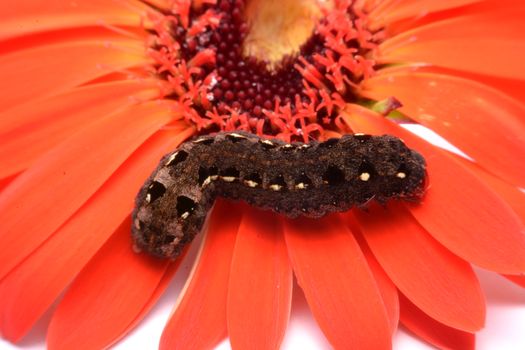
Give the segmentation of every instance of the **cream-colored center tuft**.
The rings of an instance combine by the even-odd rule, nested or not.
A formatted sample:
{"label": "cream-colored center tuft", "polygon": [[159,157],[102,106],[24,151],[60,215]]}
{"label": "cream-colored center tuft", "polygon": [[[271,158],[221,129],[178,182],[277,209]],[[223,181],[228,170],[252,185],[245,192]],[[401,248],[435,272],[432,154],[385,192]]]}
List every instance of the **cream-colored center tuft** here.
{"label": "cream-colored center tuft", "polygon": [[311,37],[316,23],[321,16],[321,12],[316,1],[308,0],[253,0],[248,3],[245,15],[250,28],[246,39],[244,43],[244,53],[245,55],[254,57],[264,62],[268,62],[271,68],[276,66],[285,56],[293,56],[298,53],[301,46]]}

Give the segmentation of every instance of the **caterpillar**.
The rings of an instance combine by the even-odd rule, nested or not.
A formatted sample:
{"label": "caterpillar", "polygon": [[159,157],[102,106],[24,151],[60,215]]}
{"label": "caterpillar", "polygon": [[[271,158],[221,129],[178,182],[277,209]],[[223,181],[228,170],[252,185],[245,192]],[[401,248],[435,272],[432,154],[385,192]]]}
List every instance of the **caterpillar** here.
{"label": "caterpillar", "polygon": [[321,142],[313,141],[309,143],[288,143],[278,140],[263,139],[255,135],[243,132],[221,132],[213,136],[202,136],[184,143],[173,152],[166,155],[138,193],[132,217],[132,235],[135,247],[158,257],[176,258],[184,247],[200,232],[210,209],[218,196],[234,200],[243,200],[254,206],[275,211],[292,218],[303,216],[318,218],[330,212],[345,211],[354,206],[363,206],[372,199],[383,203],[390,199],[419,200],[425,191],[426,165],[424,158],[417,152],[408,148],[400,139],[390,135],[376,136],[361,134],[346,135]]}

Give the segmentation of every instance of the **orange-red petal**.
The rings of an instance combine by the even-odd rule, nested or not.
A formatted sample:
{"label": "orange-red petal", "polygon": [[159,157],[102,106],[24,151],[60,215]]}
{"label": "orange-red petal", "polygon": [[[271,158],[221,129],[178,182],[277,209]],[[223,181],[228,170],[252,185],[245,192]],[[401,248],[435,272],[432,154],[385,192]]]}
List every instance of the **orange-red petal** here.
{"label": "orange-red petal", "polygon": [[377,75],[389,75],[395,73],[430,73],[453,76],[479,82],[485,86],[489,86],[510,97],[525,106],[525,81],[515,78],[506,78],[473,73],[460,70],[415,63],[410,63],[410,64],[391,66],[377,70]]}
{"label": "orange-red petal", "polygon": [[474,173],[488,185],[511,206],[515,213],[519,216],[523,223],[525,223],[525,193],[517,187],[511,185],[488,173],[474,163],[468,160],[458,156],[457,159]]}
{"label": "orange-red petal", "polygon": [[184,250],[179,257],[177,261],[173,262],[169,262],[166,271],[161,278],[156,287],[153,291],[150,298],[143,303],[143,308],[136,314],[133,319],[133,315],[129,318],[131,321],[128,325],[120,334],[116,341],[119,341],[124,338],[126,334],[135,328],[148,314],[157,304],[157,303],[171,283],[178,270],[180,266],[183,262],[186,256],[187,250]]}
{"label": "orange-red petal", "polygon": [[[111,238],[82,271],[67,291],[53,315],[48,331],[47,342],[49,349],[100,349],[105,348],[117,341],[128,330],[131,324],[136,324],[137,317],[144,314],[144,307],[152,305],[151,298],[160,294],[157,289],[161,283],[166,287],[164,277],[169,271],[170,261],[157,259],[141,254],[137,254],[132,249],[130,220],[128,217]],[[177,264],[182,260],[178,259]]]}
{"label": "orange-red petal", "polygon": [[42,157],[29,169],[13,181],[0,195],[0,242],[3,252],[0,258],[0,279],[44,241],[77,210],[144,141],[161,127],[169,122],[173,117],[168,105],[161,103],[149,103],[130,107],[93,123],[68,139]]}
{"label": "orange-red petal", "polygon": [[117,81],[78,88],[48,99],[29,104],[20,105],[15,108],[0,114],[0,132],[2,140],[0,147],[0,157],[2,166],[0,168],[0,177],[5,177],[26,169],[41,155],[77,131],[85,127],[89,124],[111,113],[142,101],[148,100],[158,96],[159,92],[154,80],[131,80],[129,81]]}
{"label": "orange-red petal", "polygon": [[[188,133],[160,132],[145,143],[124,163],[89,201],[76,213],[49,239],[10,273],[0,284],[0,319],[1,333],[8,339],[15,341],[25,335],[36,321],[55,300],[75,276],[98,250],[129,214],[136,191],[129,189],[138,189],[163,154],[176,147]],[[112,215],[105,215],[110,211]],[[39,294],[34,292],[40,290]]]}
{"label": "orange-red petal", "polygon": [[0,192],[4,190],[4,188],[5,188],[16,178],[18,174],[15,174],[8,177],[5,177],[0,179]]}
{"label": "orange-red petal", "polygon": [[145,6],[138,1],[130,0],[113,1],[101,0],[78,0],[73,2],[60,0],[50,0],[43,2],[31,0],[22,0],[14,2],[0,1],[0,39],[38,32],[64,28],[75,27],[109,25],[134,26],[140,26],[141,14],[146,10]]}
{"label": "orange-red petal", "polygon": [[227,306],[227,317],[228,331],[232,348],[239,349],[279,349],[288,323],[291,307],[292,287],[293,277],[284,239],[281,218],[273,213],[265,212],[252,208],[247,208],[244,212],[236,242],[231,267]]}
{"label": "orange-red petal", "polygon": [[285,221],[285,237],[290,257],[298,283],[302,288],[313,315],[325,335],[334,348],[341,349],[391,349],[391,330],[381,295],[377,284],[358,243],[337,215],[331,216],[316,220],[303,218]]}
{"label": "orange-red petal", "polygon": [[401,205],[393,203],[387,209],[371,206],[368,213],[361,211],[355,212],[368,245],[382,267],[401,292],[428,315],[440,322],[454,328],[472,332],[480,330],[484,326],[485,312],[485,301],[477,278],[469,264],[453,254],[433,239]]}
{"label": "orange-red petal", "polygon": [[227,336],[226,303],[228,290],[231,261],[237,233],[241,218],[241,206],[218,201],[212,211],[207,232],[200,252],[193,270],[188,281],[164,330],[160,342],[160,350],[179,349],[191,350],[206,349],[212,349],[223,339]]}
{"label": "orange-red petal", "polygon": [[417,72],[402,72],[381,75],[366,81],[363,93],[368,97],[379,100],[392,96],[401,101],[403,106],[400,110],[419,123],[432,129],[473,158],[488,171],[519,186],[525,187],[525,163],[522,158],[525,153],[525,105],[488,86],[466,79],[446,75]]}
{"label": "orange-red petal", "polygon": [[442,0],[438,1],[432,0],[405,0],[403,1],[382,1],[382,4],[370,13],[369,17],[373,26],[377,27],[381,27],[393,22],[408,18],[417,18],[428,15],[430,13],[462,6],[482,1],[483,0]]}
{"label": "orange-red petal", "polygon": [[57,44],[35,47],[7,54],[0,57],[0,91],[2,91],[2,102],[0,110],[4,111],[18,105],[66,91],[71,88],[109,73],[144,64],[146,60],[144,51],[143,42],[137,40],[123,39],[116,37],[109,41],[97,40],[74,41]]}
{"label": "orange-red petal", "polygon": [[504,275],[504,277],[505,277],[514,283],[520,286],[525,288],[525,275]]}
{"label": "orange-red petal", "polygon": [[517,2],[511,6],[507,5],[500,8],[494,5],[492,10],[473,15],[464,15],[436,22],[407,31],[386,40],[380,46],[380,55],[377,59],[382,63],[396,63],[417,62],[473,72],[510,78],[517,78],[524,79],[525,75],[522,68],[522,63],[525,58],[525,48],[522,34],[525,29],[523,18],[525,14],[525,5]]}
{"label": "orange-red petal", "polygon": [[380,265],[360,232],[359,224],[352,215],[344,215],[343,217],[346,222],[353,233],[361,248],[365,256],[370,269],[373,274],[382,297],[389,321],[392,333],[395,333],[398,327],[400,307],[399,309],[398,291],[396,287]]}
{"label": "orange-red petal", "polygon": [[458,330],[440,323],[430,317],[420,310],[405,297],[400,294],[401,314],[401,321],[404,326],[424,340],[440,349],[450,349],[475,350],[475,335],[464,331]]}
{"label": "orange-red petal", "polygon": [[426,158],[428,175],[430,184],[426,194],[420,204],[410,205],[411,212],[425,229],[443,245],[464,259],[487,269],[503,273],[518,274],[525,271],[525,229],[523,224],[508,205],[473,174],[456,161],[451,156],[420,138],[367,109],[354,105],[348,105],[345,114],[345,121],[356,131],[374,134],[390,134],[402,138],[408,146],[418,151]]}
{"label": "orange-red petal", "polygon": [[[4,112],[0,113],[0,134],[8,136],[16,132],[34,132],[50,123],[55,123],[65,118],[70,118],[83,125],[87,118],[81,119],[78,115],[93,113],[90,120],[96,120],[105,116],[108,112],[113,111],[119,106],[146,101],[159,96],[158,80],[152,79],[140,79],[136,79],[112,81],[87,85],[74,88],[40,101],[36,101],[31,104],[22,104]],[[111,109],[105,106],[110,105]]]}

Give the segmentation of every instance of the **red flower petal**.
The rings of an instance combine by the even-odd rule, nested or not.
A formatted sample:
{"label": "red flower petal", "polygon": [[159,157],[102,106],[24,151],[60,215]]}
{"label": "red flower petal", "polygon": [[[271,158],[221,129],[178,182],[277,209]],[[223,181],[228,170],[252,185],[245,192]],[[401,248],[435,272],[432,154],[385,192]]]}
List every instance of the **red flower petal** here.
{"label": "red flower petal", "polygon": [[255,340],[259,349],[279,349],[288,323],[291,307],[293,276],[283,236],[281,218],[274,214],[247,207],[240,225],[232,260],[227,306],[228,331],[232,348],[247,349],[253,348]]}
{"label": "red flower petal", "polygon": [[477,178],[449,155],[395,124],[364,108],[348,104],[345,119],[353,130],[375,134],[391,134],[402,138],[408,146],[417,150],[426,158],[430,184],[422,203],[410,206],[411,212],[426,230],[442,244],[456,254],[468,261],[487,269],[503,273],[516,274],[525,271],[525,228],[511,208]]}
{"label": "red flower petal", "polygon": [[0,2],[0,39],[34,33],[34,32],[58,29],[71,27],[98,26],[105,24],[128,26],[140,26],[140,13],[148,8],[138,1],[128,0],[117,1],[97,0],[77,0],[73,2],[58,0],[50,0],[43,2],[31,0],[22,0],[14,2]]}
{"label": "red flower petal", "polygon": [[440,66],[491,75],[524,79],[525,75],[521,65],[525,58],[525,48],[522,34],[525,30],[525,23],[522,18],[525,14],[525,7],[523,3],[516,2],[511,6],[504,6],[499,11],[497,5],[489,12],[473,15],[466,15],[433,23],[404,32],[383,42],[380,46],[380,56],[379,61],[383,63],[414,62],[422,62]]}
{"label": "red flower petal", "polygon": [[396,73],[406,73],[411,74],[416,72],[419,73],[432,73],[442,75],[447,75],[466,79],[480,83],[486,86],[489,86],[510,97],[525,106],[525,81],[517,79],[513,79],[493,76],[489,76],[480,74],[447,68],[434,66],[430,66],[418,63],[413,63],[411,64],[392,66],[378,70],[376,75],[388,75]]}
{"label": "red flower petal", "polygon": [[488,185],[511,206],[514,211],[521,219],[524,224],[525,222],[525,193],[518,188],[511,185],[488,173],[474,163],[459,156],[455,158],[458,160],[480,178]]}
{"label": "red flower petal", "polygon": [[160,343],[160,349],[212,349],[227,335],[226,304],[232,255],[241,218],[241,207],[219,201],[215,205],[210,218],[209,228],[206,234],[204,244],[188,283],[184,289],[175,309],[163,332]]}
{"label": "red flower petal", "polygon": [[455,256],[433,239],[402,206],[392,204],[386,209],[371,206],[369,214],[359,211],[355,212],[363,231],[363,235],[368,243],[371,250],[387,274],[403,294],[428,315],[440,322],[454,328],[472,332],[480,330],[484,326],[485,312],[484,298],[477,278],[469,264]]}
{"label": "red flower petal", "polygon": [[334,348],[345,349],[391,349],[390,329],[382,298],[370,269],[360,248],[350,231],[346,228],[337,215],[331,216],[316,220],[303,218],[285,221],[285,236],[290,258],[299,284],[303,290],[311,310],[321,329]]}
{"label": "red flower petal", "polygon": [[11,176],[3,178],[0,179],[0,193],[16,178],[18,174],[16,174]]}
{"label": "red flower petal", "polygon": [[108,41],[93,40],[69,42],[32,48],[0,56],[0,91],[2,91],[2,102],[0,110],[4,111],[17,105],[63,92],[73,87],[109,73],[138,65],[143,65],[146,60],[142,41],[114,38]]}
{"label": "red flower petal", "polygon": [[520,286],[525,288],[525,275],[504,275],[504,277],[505,277],[514,283]]}
{"label": "red flower petal", "polygon": [[401,322],[411,331],[429,343],[441,349],[457,349],[466,350],[475,349],[475,338],[474,334],[455,329],[444,325],[436,321],[428,316],[420,310],[405,297],[400,294],[401,312]]}
{"label": "red flower petal", "polygon": [[122,339],[141,322],[158,303],[159,300],[163,295],[166,290],[169,286],[178,270],[186,255],[186,251],[183,251],[179,257],[178,261],[169,263],[165,273],[161,278],[156,287],[153,291],[150,298],[143,303],[143,307],[135,316],[131,315],[131,321],[117,336],[114,342],[120,341]]}
{"label": "red flower petal", "polygon": [[153,80],[139,81],[120,81],[94,85],[79,88],[43,101],[20,105],[4,113],[0,113],[0,128],[2,135],[2,143],[0,143],[0,158],[2,162],[0,169],[0,177],[8,176],[26,169],[41,155],[74,133],[92,122],[104,117],[111,112],[127,107],[141,100],[147,100],[158,96],[158,91]]}
{"label": "red flower petal", "polygon": [[525,106],[494,89],[470,80],[439,74],[412,72],[386,74],[367,80],[364,85],[365,93],[368,97],[379,100],[392,96],[400,100],[404,106],[400,110],[420,123],[436,131],[473,158],[489,171],[520,186],[525,186],[525,163],[522,158],[525,153],[525,123],[522,116],[525,115]]}
{"label": "red flower petal", "polygon": [[466,5],[482,1],[483,0],[442,0],[438,1],[432,0],[417,0],[389,1],[381,1],[381,5],[374,10],[369,15],[373,25],[376,27],[381,27],[396,21],[411,17],[418,18],[433,12],[449,9]]}
{"label": "red flower petal", "polygon": [[0,242],[3,252],[0,256],[0,279],[4,275],[46,239],[66,220],[99,188],[133,151],[143,143],[153,133],[172,119],[171,112],[165,104],[151,103],[134,106],[95,122],[71,137],[39,159],[34,166],[15,179],[0,195]]}
{"label": "red flower petal", "polygon": [[[153,79],[138,79],[136,80],[121,80],[87,85],[78,87],[47,99],[36,101],[31,104],[21,104],[5,112],[0,113],[0,133],[4,136],[20,137],[26,132],[37,132],[48,123],[62,122],[62,119],[71,118],[75,120],[75,124],[83,124],[90,120],[96,120],[115,110],[115,107],[132,103],[136,104],[159,96],[158,81]],[[83,117],[85,108],[90,113],[95,113],[88,118]],[[18,131],[19,135],[11,136]]]}
{"label": "red flower petal", "polygon": [[[52,236],[32,254],[11,272],[0,284],[0,317],[1,333],[12,341],[16,341],[26,334],[36,321],[54,301],[82,268],[129,214],[135,193],[129,189],[138,188],[154,167],[162,155],[179,144],[184,137],[184,133],[176,134],[164,132],[154,136],[143,145],[132,155],[85,205],[76,213]],[[111,211],[111,215],[105,214]]]}
{"label": "red flower petal", "polygon": [[354,232],[356,240],[357,240],[365,256],[370,269],[373,274],[382,297],[389,321],[391,330],[394,335],[398,327],[399,319],[399,312],[398,290],[391,280],[377,261],[361,234],[356,219],[351,215],[345,215],[344,218],[349,224],[351,231]]}
{"label": "red flower petal", "polygon": [[[82,271],[65,294],[54,314],[49,327],[47,340],[49,349],[100,349],[105,348],[117,341],[129,328],[130,324],[135,324],[137,316],[144,314],[144,307],[152,305],[151,298],[160,295],[157,289],[168,271],[169,260],[161,260],[138,254],[132,251],[130,219],[128,218],[112,237]],[[180,264],[180,258],[176,264]]]}

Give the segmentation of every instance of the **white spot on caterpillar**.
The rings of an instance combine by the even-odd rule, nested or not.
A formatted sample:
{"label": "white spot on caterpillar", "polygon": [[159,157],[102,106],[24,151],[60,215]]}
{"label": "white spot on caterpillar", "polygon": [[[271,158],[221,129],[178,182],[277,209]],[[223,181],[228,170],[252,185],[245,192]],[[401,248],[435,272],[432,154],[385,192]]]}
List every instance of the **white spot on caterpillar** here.
{"label": "white spot on caterpillar", "polygon": [[244,180],[244,184],[248,186],[249,187],[253,188],[258,186],[259,184],[257,182],[250,180]]}
{"label": "white spot on caterpillar", "polygon": [[402,179],[406,178],[406,174],[403,172],[398,172],[396,175],[396,177],[400,178],[401,179]]}
{"label": "white spot on caterpillar", "polygon": [[365,172],[359,175],[360,180],[365,181],[365,182],[369,180],[371,176],[369,173]]}
{"label": "white spot on caterpillar", "polygon": [[208,185],[212,182],[212,177],[211,176],[207,177],[204,181],[203,180],[202,187],[204,187]]}
{"label": "white spot on caterpillar", "polygon": [[190,212],[185,212],[181,215],[181,219],[183,219],[183,220],[188,218],[190,214]]}
{"label": "white spot on caterpillar", "polygon": [[179,153],[178,151],[174,153],[170,156],[165,164],[165,166],[168,166],[172,164],[172,163],[175,159]]}
{"label": "white spot on caterpillar", "polygon": [[211,178],[210,179],[213,181],[217,180],[219,177],[218,175],[213,175],[209,177]]}
{"label": "white spot on caterpillar", "polygon": [[271,146],[274,146],[274,143],[269,140],[261,140],[261,143]]}
{"label": "white spot on caterpillar", "polygon": [[277,184],[273,184],[269,186],[270,189],[274,191],[279,191],[281,190],[283,186]]}
{"label": "white spot on caterpillar", "polygon": [[302,190],[307,188],[306,184],[302,182],[300,183],[299,183],[295,185],[295,189]]}
{"label": "white spot on caterpillar", "polygon": [[230,133],[229,136],[236,138],[242,139],[246,139],[246,137],[237,133]]}
{"label": "white spot on caterpillar", "polygon": [[150,203],[151,201],[151,194],[149,193],[148,192],[145,198],[145,202],[147,203]]}
{"label": "white spot on caterpillar", "polygon": [[199,138],[193,141],[193,143],[197,144],[210,141],[211,139],[207,137],[203,137]]}
{"label": "white spot on caterpillar", "polygon": [[236,177],[230,176],[222,176],[221,179],[226,182],[234,182],[236,179]]}

